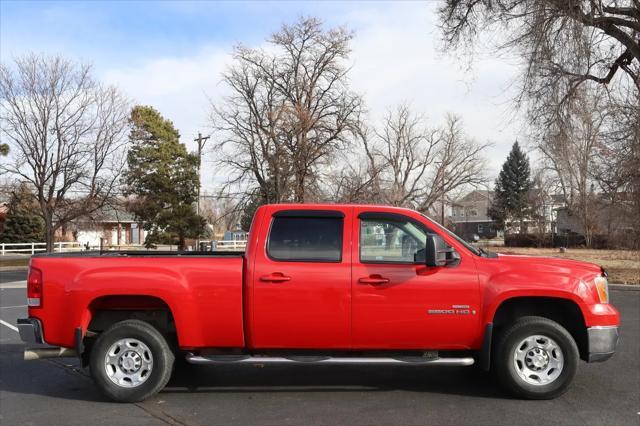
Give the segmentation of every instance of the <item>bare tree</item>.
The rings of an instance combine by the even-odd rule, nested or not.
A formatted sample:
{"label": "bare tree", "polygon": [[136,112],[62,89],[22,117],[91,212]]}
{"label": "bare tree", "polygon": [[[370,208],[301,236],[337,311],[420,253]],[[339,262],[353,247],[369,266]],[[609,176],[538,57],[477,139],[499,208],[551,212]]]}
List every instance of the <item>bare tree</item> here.
{"label": "bare tree", "polygon": [[349,90],[346,77],[348,70],[344,63],[350,52],[351,33],[343,28],[324,30],[320,21],[312,18],[302,18],[292,25],[285,25],[268,40],[274,49],[268,51],[239,46],[234,49],[234,64],[222,77],[232,91],[222,105],[213,108],[213,122],[221,137],[218,147],[224,165],[235,173],[231,183],[257,183],[266,202],[279,202],[287,200],[303,202],[309,198],[307,190],[315,184],[319,166],[325,162],[339,149],[349,144],[357,127],[361,106],[361,99]]}
{"label": "bare tree", "polygon": [[123,164],[123,147],[127,125],[128,104],[116,89],[102,86],[94,81],[88,65],[77,65],[61,57],[50,57],[31,54],[16,60],[14,66],[0,65],[0,104],[2,132],[11,148],[11,159],[1,166],[2,172],[7,172],[32,185],[46,229],[47,250],[52,252],[55,232],[73,219],[99,210],[114,196]]}
{"label": "bare tree", "polygon": [[[601,137],[596,147],[592,174],[602,198],[602,203],[605,210],[606,233],[609,244],[635,245],[624,242],[638,241],[640,237],[640,182],[640,93],[633,95],[633,99],[621,98],[610,93],[607,99],[607,111]],[[628,228],[634,229],[630,234]]]}
{"label": "bare tree", "polygon": [[379,164],[374,168],[382,170],[378,177],[380,187],[384,188],[383,192],[384,200],[387,204],[399,206],[416,205],[421,204],[429,188],[427,181],[431,167],[436,161],[436,149],[440,147],[441,140],[437,130],[426,128],[423,118],[412,113],[407,105],[401,105],[392,112],[388,112],[383,121],[382,128],[375,132],[375,139],[371,141],[364,140],[364,147],[368,157],[374,165]]}
{"label": "bare tree", "polygon": [[564,197],[565,202],[571,213],[576,215],[579,223],[583,229],[586,245],[591,246],[594,235],[598,232],[597,198],[595,188],[594,171],[597,149],[602,144],[604,135],[604,127],[607,117],[607,110],[601,105],[604,101],[600,95],[581,90],[571,97],[571,102],[567,102],[552,125],[542,130],[539,140],[538,146],[557,178],[559,187]]}
{"label": "bare tree", "polygon": [[201,215],[212,225],[214,233],[219,234],[223,233],[227,230],[233,229],[239,224],[242,211],[241,196],[236,197],[229,194],[221,192],[203,199],[201,207]]}
{"label": "bare tree", "polygon": [[462,123],[461,118],[452,114],[448,114],[440,131],[441,145],[436,155],[435,167],[428,179],[431,188],[418,207],[421,211],[429,211],[436,202],[449,199],[451,194],[464,188],[470,187],[485,186],[488,182],[486,171],[488,167],[483,152],[492,144],[488,143],[480,143],[465,134]]}
{"label": "bare tree", "polygon": [[448,0],[440,10],[441,23],[445,40],[450,45],[471,47],[480,32],[500,28],[504,38],[500,48],[516,48],[524,53],[524,91],[539,95],[549,87],[563,84],[563,94],[569,94],[585,81],[606,85],[610,83],[621,73],[629,77],[640,92],[640,1],[632,0]]}
{"label": "bare tree", "polygon": [[[522,59],[521,90],[516,99],[516,104],[526,106],[529,122],[547,139],[535,143],[542,147],[543,155],[555,157],[553,168],[558,170],[558,178],[572,208],[580,210],[586,234],[595,231],[594,216],[588,212],[587,200],[600,189],[609,198],[611,207],[624,198],[640,199],[640,188],[632,183],[637,173],[638,144],[634,129],[640,107],[640,1],[634,0],[447,0],[439,11],[446,45],[466,47],[468,52],[473,52],[481,33],[499,29],[501,34],[496,48],[517,53]],[[599,101],[587,103],[600,111],[587,111],[578,104],[589,92],[598,94]],[[607,168],[598,168],[591,156],[605,154]],[[579,132],[594,138],[580,143],[575,139]],[[640,224],[640,205],[636,211],[636,223]],[[592,131],[597,123],[597,136]]]}
{"label": "bare tree", "polygon": [[455,191],[465,187],[486,184],[486,164],[482,156],[482,151],[488,145],[478,143],[464,135],[460,119],[453,115],[448,115],[444,125],[438,128],[426,127],[424,118],[411,112],[408,106],[402,105],[387,114],[380,129],[375,132],[373,138],[362,138],[367,160],[370,182],[360,177],[356,182],[366,182],[371,192],[370,199],[392,205],[412,207],[424,212],[430,212],[437,203],[441,203]]}
{"label": "bare tree", "polygon": [[553,214],[552,209],[554,205],[554,201],[553,197],[556,190],[556,182],[553,176],[548,169],[543,167],[533,171],[530,188],[527,195],[527,201],[529,209],[529,219],[532,230],[531,231],[536,237],[536,242],[539,247],[546,245],[548,243],[553,231]]}
{"label": "bare tree", "polygon": [[328,201],[344,203],[357,203],[364,204],[383,203],[384,199],[380,179],[380,175],[384,167],[383,163],[376,158],[370,147],[368,141],[372,132],[362,121],[358,134],[359,143],[355,145],[349,150],[343,151],[341,160],[334,163],[324,172],[323,180],[326,184],[325,191]]}

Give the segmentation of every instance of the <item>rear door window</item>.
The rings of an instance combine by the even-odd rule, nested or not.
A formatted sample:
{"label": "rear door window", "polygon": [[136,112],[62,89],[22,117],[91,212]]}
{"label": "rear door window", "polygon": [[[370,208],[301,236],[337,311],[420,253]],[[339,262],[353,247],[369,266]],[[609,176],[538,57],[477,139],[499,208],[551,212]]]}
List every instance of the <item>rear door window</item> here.
{"label": "rear door window", "polygon": [[270,258],[277,261],[324,262],[340,262],[342,257],[343,217],[288,217],[274,217],[268,238],[267,253]]}

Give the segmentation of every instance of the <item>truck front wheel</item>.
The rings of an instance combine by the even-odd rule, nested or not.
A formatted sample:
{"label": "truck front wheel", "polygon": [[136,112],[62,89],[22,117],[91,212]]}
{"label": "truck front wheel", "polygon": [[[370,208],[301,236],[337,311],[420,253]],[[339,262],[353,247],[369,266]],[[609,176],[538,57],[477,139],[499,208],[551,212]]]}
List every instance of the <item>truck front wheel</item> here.
{"label": "truck front wheel", "polygon": [[172,372],[174,361],[174,356],[166,340],[158,330],[149,324],[138,320],[125,320],[115,324],[100,334],[92,348],[90,356],[90,368],[93,379],[100,390],[111,399],[120,402],[136,402],[144,400],[162,390],[169,380]]}
{"label": "truck front wheel", "polygon": [[520,318],[516,323],[506,329],[498,338],[493,365],[500,381],[507,390],[520,397],[531,399],[549,399],[557,397],[566,391],[576,372],[579,358],[578,348],[571,334],[559,324],[549,319],[542,317],[529,316]]}

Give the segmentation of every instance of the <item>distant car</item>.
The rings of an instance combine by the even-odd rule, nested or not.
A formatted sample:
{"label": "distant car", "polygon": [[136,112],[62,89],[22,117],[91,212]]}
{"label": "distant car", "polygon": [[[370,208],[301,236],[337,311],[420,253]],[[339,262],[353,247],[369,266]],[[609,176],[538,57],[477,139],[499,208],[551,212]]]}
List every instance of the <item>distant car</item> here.
{"label": "distant car", "polygon": [[[59,346],[55,348],[25,350],[26,359],[78,355],[89,368],[96,385],[109,397],[117,401],[141,401],[159,391],[168,383],[176,356],[195,364],[294,364],[367,364],[383,368],[389,365],[423,366],[438,365],[468,366],[475,363],[494,372],[507,389],[519,397],[539,399],[556,397],[565,391],[573,379],[580,359],[591,363],[611,358],[617,346],[619,313],[609,302],[607,276],[598,265],[562,259],[499,255],[480,251],[418,212],[393,207],[362,205],[265,205],[256,211],[245,252],[90,252],[37,255],[32,258],[28,281],[28,318],[17,320],[23,341]],[[380,245],[380,229],[384,229],[385,243]]]}

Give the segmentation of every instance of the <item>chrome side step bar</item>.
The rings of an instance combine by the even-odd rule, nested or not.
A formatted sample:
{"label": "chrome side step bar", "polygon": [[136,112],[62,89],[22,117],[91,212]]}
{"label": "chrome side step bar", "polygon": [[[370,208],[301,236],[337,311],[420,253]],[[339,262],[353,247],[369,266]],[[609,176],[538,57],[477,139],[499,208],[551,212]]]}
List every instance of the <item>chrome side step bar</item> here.
{"label": "chrome side step bar", "polygon": [[232,355],[213,355],[201,356],[190,353],[186,357],[186,361],[192,364],[312,364],[316,365],[327,364],[336,364],[343,365],[347,364],[360,365],[395,365],[418,366],[436,365],[455,366],[470,366],[474,364],[474,358],[470,357],[458,358],[433,358],[411,357],[400,357],[396,358],[386,357],[333,357],[311,356],[274,357],[270,356]]}

